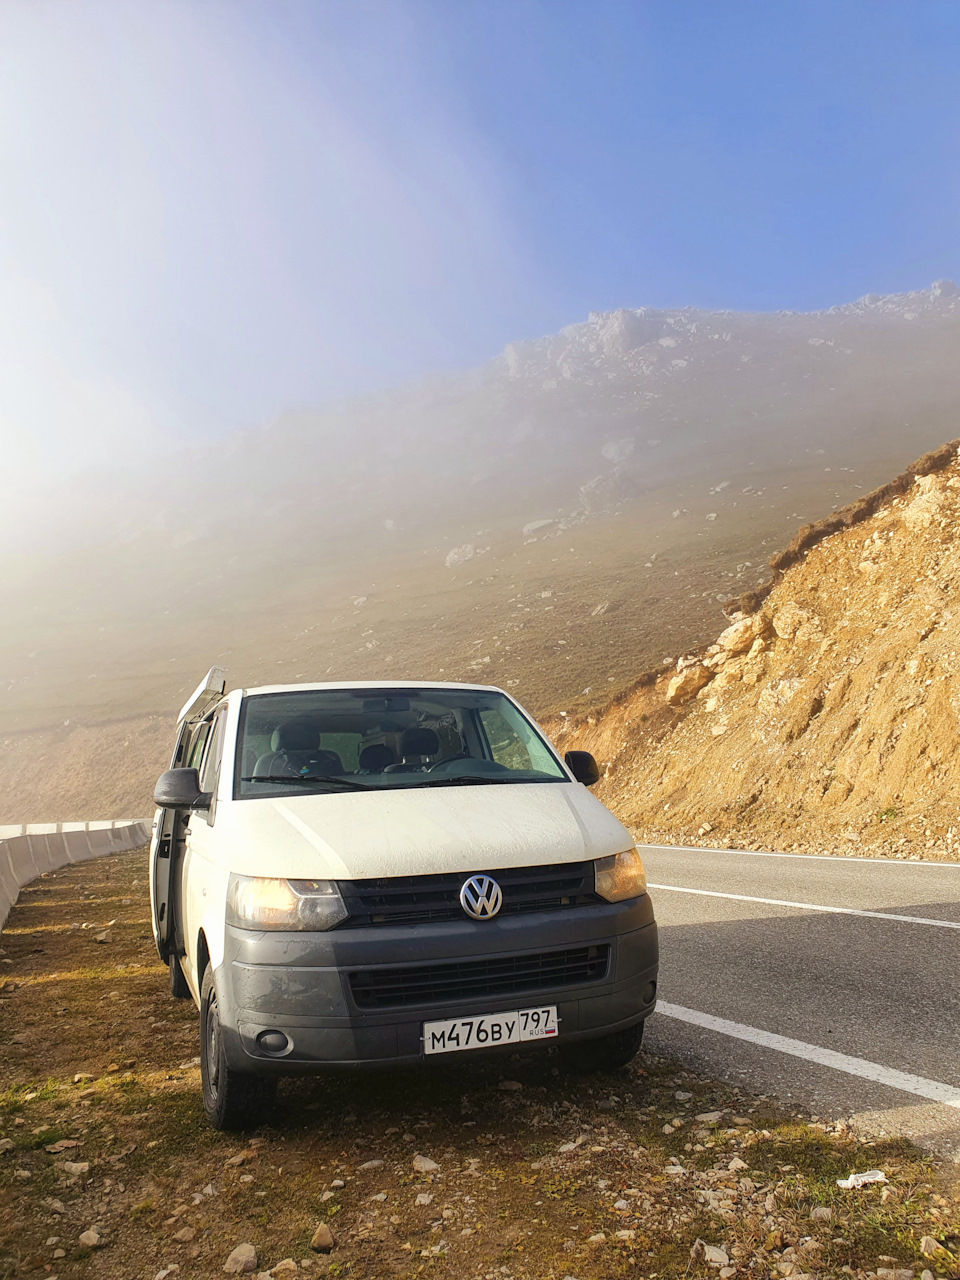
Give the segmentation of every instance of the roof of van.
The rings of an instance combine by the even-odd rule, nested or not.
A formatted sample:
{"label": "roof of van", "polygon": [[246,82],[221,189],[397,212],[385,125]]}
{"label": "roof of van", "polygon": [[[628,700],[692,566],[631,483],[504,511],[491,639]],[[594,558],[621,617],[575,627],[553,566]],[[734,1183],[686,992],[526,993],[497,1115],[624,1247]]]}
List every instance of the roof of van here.
{"label": "roof of van", "polygon": [[281,684],[246,688],[239,691],[243,696],[304,691],[364,689],[378,690],[413,689],[487,690],[505,694],[505,691],[494,685],[471,683],[382,679],[377,681],[332,681],[328,682]]}

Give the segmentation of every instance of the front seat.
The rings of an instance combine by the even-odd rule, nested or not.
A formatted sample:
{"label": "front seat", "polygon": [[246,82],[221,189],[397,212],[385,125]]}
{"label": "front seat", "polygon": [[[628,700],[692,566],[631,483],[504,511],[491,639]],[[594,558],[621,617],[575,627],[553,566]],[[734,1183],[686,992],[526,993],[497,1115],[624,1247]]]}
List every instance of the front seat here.
{"label": "front seat", "polygon": [[299,717],[283,723],[275,729],[271,738],[272,751],[261,756],[257,761],[252,776],[283,777],[305,775],[322,777],[341,775],[344,771],[340,756],[335,752],[324,749],[320,746],[320,727],[316,721],[307,717]]}
{"label": "front seat", "polygon": [[401,741],[401,762],[386,767],[384,773],[420,771],[426,765],[428,757],[436,757],[440,750],[440,742],[437,734],[433,729],[415,728],[404,731]]}
{"label": "front seat", "polygon": [[396,762],[395,752],[385,744],[371,744],[360,752],[358,762],[359,771],[363,773],[381,773]]}

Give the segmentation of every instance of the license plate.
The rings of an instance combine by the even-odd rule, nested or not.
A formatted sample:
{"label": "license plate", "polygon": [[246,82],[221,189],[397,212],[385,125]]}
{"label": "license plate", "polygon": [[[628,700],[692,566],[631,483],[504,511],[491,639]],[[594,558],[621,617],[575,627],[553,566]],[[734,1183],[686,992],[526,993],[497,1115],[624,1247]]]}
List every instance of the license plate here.
{"label": "license plate", "polygon": [[551,1006],[493,1014],[480,1017],[456,1019],[423,1023],[424,1054],[434,1054],[544,1039],[556,1036],[558,1030],[557,1007]]}

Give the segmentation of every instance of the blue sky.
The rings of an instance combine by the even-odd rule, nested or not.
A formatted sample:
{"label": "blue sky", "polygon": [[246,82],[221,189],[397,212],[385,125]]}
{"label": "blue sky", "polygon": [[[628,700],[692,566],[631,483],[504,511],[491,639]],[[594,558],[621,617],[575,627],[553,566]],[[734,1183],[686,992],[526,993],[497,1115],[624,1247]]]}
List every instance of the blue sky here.
{"label": "blue sky", "polygon": [[669,0],[194,0],[7,0],[0,10],[0,430],[7,472],[32,479],[150,450],[166,439],[206,438],[267,422],[282,412],[441,370],[476,366],[507,344],[622,305],[808,309],[960,275],[960,4],[951,3]]}

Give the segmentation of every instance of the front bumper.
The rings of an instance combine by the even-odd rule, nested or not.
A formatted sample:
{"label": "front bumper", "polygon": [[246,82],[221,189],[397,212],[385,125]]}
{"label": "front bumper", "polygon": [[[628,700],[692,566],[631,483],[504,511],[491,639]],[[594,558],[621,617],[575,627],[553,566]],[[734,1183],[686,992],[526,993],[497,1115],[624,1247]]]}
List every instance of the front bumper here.
{"label": "front bumper", "polygon": [[[224,960],[216,975],[221,1027],[228,1061],[235,1070],[260,1074],[303,1074],[336,1068],[409,1065],[423,1061],[422,1023],[549,1005],[558,1007],[559,1032],[553,1044],[592,1038],[629,1027],[654,1012],[659,940],[648,895],[624,903],[594,905],[487,921],[337,930],[329,933],[274,933],[226,928]],[[350,975],[385,969],[501,959],[585,946],[609,947],[609,962],[603,975],[583,983],[373,1009],[357,1006]],[[289,1043],[281,1054],[270,1053],[257,1042],[268,1031],[281,1031]],[[540,1047],[538,1043],[466,1052],[493,1053]]]}

